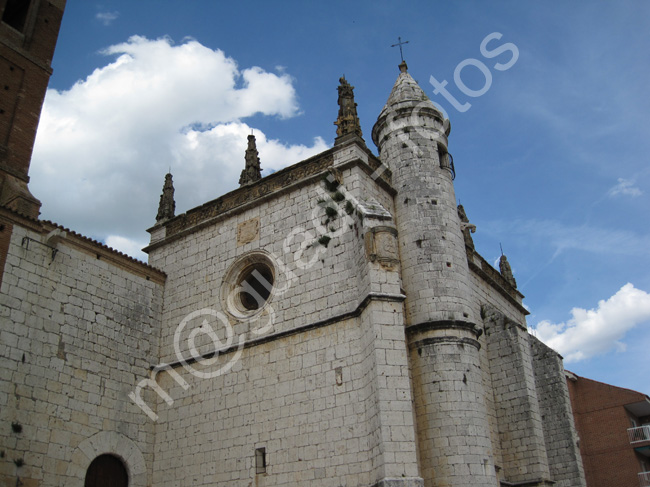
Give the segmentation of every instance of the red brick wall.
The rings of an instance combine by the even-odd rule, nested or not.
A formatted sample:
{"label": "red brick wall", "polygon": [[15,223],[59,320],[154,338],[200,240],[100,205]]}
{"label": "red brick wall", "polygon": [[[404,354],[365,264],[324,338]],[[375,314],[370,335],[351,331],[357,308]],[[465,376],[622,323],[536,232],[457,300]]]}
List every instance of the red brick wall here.
{"label": "red brick wall", "polygon": [[631,427],[628,413],[623,405],[644,400],[646,396],[637,392],[578,377],[577,381],[568,380],[568,386],[577,429],[580,439],[580,449],[583,459],[585,474],[588,487],[639,487],[638,474],[641,470],[639,460],[629,441],[627,429]]}
{"label": "red brick wall", "polygon": [[[0,35],[4,42],[0,44],[0,169],[26,181],[37,127],[44,98],[51,71],[50,66],[63,13],[61,8],[48,1],[40,1],[37,12],[32,12],[25,33],[21,33],[0,21]],[[0,15],[4,8],[4,0],[0,0]]]}

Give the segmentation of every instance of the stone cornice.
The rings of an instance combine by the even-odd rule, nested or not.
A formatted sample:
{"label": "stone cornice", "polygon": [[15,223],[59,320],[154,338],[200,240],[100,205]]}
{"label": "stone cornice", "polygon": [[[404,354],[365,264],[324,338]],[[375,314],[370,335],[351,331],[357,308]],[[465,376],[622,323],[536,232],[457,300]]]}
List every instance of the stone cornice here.
{"label": "stone cornice", "polygon": [[[411,350],[420,348],[424,346],[436,344],[449,343],[465,344],[473,346],[480,350],[481,347],[478,338],[483,334],[483,330],[478,328],[475,323],[467,321],[455,320],[438,320],[424,322],[408,326],[405,329],[408,345]],[[474,337],[462,336],[458,336],[458,331],[461,334],[468,334]]]}
{"label": "stone cornice", "polygon": [[[246,340],[241,346],[241,348],[249,348],[291,336],[327,326],[353,318],[358,318],[371,302],[375,301],[396,302],[400,303],[404,301],[406,297],[401,294],[375,293],[369,293],[358,305],[354,310],[347,312],[318,321],[280,332],[271,334],[257,338]],[[222,355],[234,352],[238,349],[237,345],[223,350],[205,353],[199,356],[189,358],[185,360],[167,364],[161,364],[154,366],[150,366],[150,370],[160,371],[191,364],[216,356],[217,354]]]}
{"label": "stone cornice", "polygon": [[66,233],[61,239],[65,244],[91,255],[99,259],[103,259],[133,274],[138,275],[159,284],[164,284],[167,275],[162,271],[153,267],[146,263],[129,256],[93,239],[84,236],[74,231],[53,222],[45,220],[38,220],[21,214],[5,207],[0,207],[0,220],[5,220],[44,236],[56,229]]}
{"label": "stone cornice", "polygon": [[17,224],[36,232],[42,232],[42,222],[38,220],[22,214],[15,211],[6,207],[0,206],[0,217],[9,221],[14,224]]}
{"label": "stone cornice", "polygon": [[187,234],[189,230],[193,231],[215,221],[219,216],[244,207],[253,202],[257,202],[270,195],[275,195],[314,175],[320,174],[333,165],[332,148],[318,155],[269,175],[250,185],[241,187],[218,198],[203,204],[147,230],[151,232],[163,225],[166,231],[164,240],[144,248],[145,253],[167,242],[176,235]]}
{"label": "stone cornice", "polygon": [[444,330],[459,330],[466,331],[473,334],[478,338],[482,333],[473,322],[456,320],[440,320],[436,321],[429,321],[412,325],[406,327],[407,336],[412,336],[418,333],[421,333],[433,330],[437,331]]}
{"label": "stone cornice", "polygon": [[435,337],[431,337],[425,338],[412,342],[408,344],[410,350],[419,349],[424,346],[444,344],[452,344],[469,345],[475,347],[478,351],[481,348],[480,343],[476,340],[467,337],[445,336],[439,336]]}
{"label": "stone cornice", "polygon": [[86,237],[58,224],[48,221],[42,221],[42,231],[45,235],[53,230],[58,229],[65,232],[65,236],[62,240],[65,244],[75,248],[87,254],[93,255],[98,259],[103,259],[120,268],[128,272],[145,278],[159,284],[164,284],[166,280],[166,274],[162,271],[90,238]]}
{"label": "stone cornice", "polygon": [[497,271],[477,252],[466,246],[469,269],[494,289],[511,303],[517,309],[526,316],[531,313],[520,303],[525,296],[510,285],[501,274]]}
{"label": "stone cornice", "polygon": [[[220,197],[151,227],[147,231],[151,233],[163,227],[165,231],[165,236],[142,250],[148,252],[240,212],[260,203],[318,179],[335,165],[334,154],[345,148],[347,144],[332,148],[317,155],[269,175],[252,184],[234,190]],[[391,185],[391,171],[387,168],[380,169],[383,165],[364,144],[353,141],[349,144],[356,144],[368,156],[366,161],[357,156],[336,166],[338,170],[354,165],[362,167],[365,172],[371,175],[377,172],[378,176],[374,181],[392,195],[397,194]]]}

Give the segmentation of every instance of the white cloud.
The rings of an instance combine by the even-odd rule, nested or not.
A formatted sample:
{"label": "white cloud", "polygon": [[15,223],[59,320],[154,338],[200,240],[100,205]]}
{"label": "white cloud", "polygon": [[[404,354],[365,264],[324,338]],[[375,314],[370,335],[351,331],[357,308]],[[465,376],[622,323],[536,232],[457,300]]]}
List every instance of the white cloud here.
{"label": "white cloud", "polygon": [[[144,230],[153,224],[165,174],[171,166],[174,177],[177,214],[235,188],[244,165],[244,154],[251,127],[242,120],[256,114],[286,118],[299,114],[296,95],[290,75],[268,73],[257,67],[241,69],[220,50],[212,50],[191,39],[175,46],[169,39],[152,40],[135,36],[124,43],[107,48],[103,53],[113,59],[66,91],[47,90],[31,167],[31,191],[43,202],[42,217],[55,221],[133,255],[133,241],[139,244],[149,238]],[[315,137],[310,145],[286,145],[255,130],[262,166],[267,171],[276,170],[325,150],[327,146],[321,138]]]}
{"label": "white cloud", "polygon": [[638,188],[634,186],[634,181],[622,178],[618,178],[618,183],[609,190],[608,193],[609,196],[624,195],[635,197],[642,195],[642,191]]}
{"label": "white cloud", "polygon": [[147,256],[140,250],[148,244],[148,242],[143,240],[136,241],[123,237],[115,235],[109,235],[104,242],[107,246],[118,249],[125,254],[143,259]]}
{"label": "white cloud", "polygon": [[100,21],[106,26],[110,25],[111,23],[119,17],[119,12],[115,11],[113,12],[98,12],[95,17],[96,19]]}
{"label": "white cloud", "polygon": [[650,294],[642,290],[636,289],[631,283],[627,283],[615,294],[608,299],[599,301],[596,309],[587,310],[580,308],[573,308],[571,312],[572,318],[565,323],[555,324],[545,320],[538,323],[533,329],[536,336],[541,340],[564,356],[566,362],[575,362],[596,356],[612,350],[625,351],[625,345],[622,341],[628,331],[639,325],[650,326]]}

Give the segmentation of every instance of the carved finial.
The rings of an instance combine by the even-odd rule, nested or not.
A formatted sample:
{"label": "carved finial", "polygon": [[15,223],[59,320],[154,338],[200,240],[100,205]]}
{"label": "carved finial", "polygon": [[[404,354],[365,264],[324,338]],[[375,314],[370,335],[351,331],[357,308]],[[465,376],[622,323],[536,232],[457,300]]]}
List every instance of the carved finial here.
{"label": "carved finial", "polygon": [[257,149],[255,136],[251,134],[252,135],[248,135],[248,146],[245,155],[245,167],[242,171],[239,182],[240,186],[251,184],[261,179],[261,172],[260,161]]}
{"label": "carved finial", "polygon": [[459,204],[457,208],[459,218],[461,222],[461,229],[464,237],[465,245],[473,250],[475,248],[473,240],[470,233],[475,233],[476,229],[475,225],[469,223],[469,220],[464,209],[463,205]]}
{"label": "carved finial", "polygon": [[338,102],[339,108],[338,117],[334,124],[337,125],[337,136],[340,137],[350,134],[355,134],[361,137],[362,133],[360,123],[356,109],[357,105],[354,100],[353,86],[351,86],[344,77],[339,78],[340,84],[338,88]]}
{"label": "carved finial", "polygon": [[158,222],[175,217],[175,211],[174,190],[172,178],[172,174],[168,173],[165,177],[165,182],[163,187],[163,191],[160,197],[159,207],[156,220]]}
{"label": "carved finial", "polygon": [[502,254],[499,261],[499,268],[501,274],[504,278],[512,287],[516,289],[517,287],[516,281],[514,277],[509,263],[507,260],[506,256]]}

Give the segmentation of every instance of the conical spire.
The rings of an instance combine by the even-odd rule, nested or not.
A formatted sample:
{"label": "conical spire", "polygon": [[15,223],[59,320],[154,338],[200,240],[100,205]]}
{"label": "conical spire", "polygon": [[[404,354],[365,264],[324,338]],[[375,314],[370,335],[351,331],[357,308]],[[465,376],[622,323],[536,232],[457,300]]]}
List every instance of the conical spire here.
{"label": "conical spire", "polygon": [[160,197],[159,207],[156,220],[158,222],[175,217],[175,211],[174,190],[172,178],[172,174],[168,173],[165,177],[165,182],[163,187],[163,191]]}
{"label": "conical spire", "polygon": [[504,278],[512,287],[516,289],[517,287],[516,281],[514,277],[509,263],[505,255],[502,254],[499,261],[499,265],[500,273]]}
{"label": "conical spire", "polygon": [[385,107],[382,112],[386,110],[388,107],[407,102],[418,104],[421,103],[438,111],[423,90],[408,72],[408,66],[404,60],[399,65],[400,74],[397,79],[394,85]]}
{"label": "conical spire", "polygon": [[[372,139],[381,152],[381,146],[384,138],[379,136],[382,131],[386,137],[388,132],[401,131],[408,126],[426,126],[432,121],[446,152],[446,139],[450,131],[449,121],[445,119],[442,113],[433,103],[409,73],[407,63],[403,61],[398,65],[400,73],[385,105],[379,115],[372,132]],[[422,118],[428,118],[430,122],[424,123]]]}
{"label": "conical spire", "polygon": [[261,179],[261,172],[260,161],[257,149],[255,136],[251,134],[252,135],[248,135],[248,147],[245,154],[245,160],[246,164],[245,167],[242,171],[239,182],[240,186],[251,184]]}
{"label": "conical spire", "polygon": [[338,103],[339,107],[338,118],[334,123],[337,127],[337,140],[347,135],[352,134],[362,137],[362,132],[359,119],[357,113],[357,105],[354,100],[353,88],[343,76],[339,79],[340,84],[338,87]]}

